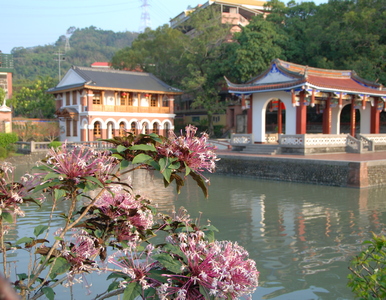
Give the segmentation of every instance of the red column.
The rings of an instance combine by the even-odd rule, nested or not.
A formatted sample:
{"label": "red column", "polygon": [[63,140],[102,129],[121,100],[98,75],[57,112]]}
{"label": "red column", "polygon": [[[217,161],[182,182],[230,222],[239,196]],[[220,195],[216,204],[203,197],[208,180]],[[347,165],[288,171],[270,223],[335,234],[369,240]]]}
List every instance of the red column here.
{"label": "red column", "polygon": [[296,134],[306,134],[307,111],[307,106],[304,105],[305,98],[305,94],[304,91],[302,91],[299,96],[300,97],[299,102],[300,105],[296,107],[297,111],[296,116]]}
{"label": "red column", "polygon": [[278,107],[277,118],[278,134],[282,134],[283,133],[282,130],[282,104],[281,100],[278,100]]}
{"label": "red column", "polygon": [[323,114],[323,134],[331,134],[331,96],[330,96],[326,99],[325,108]]}
{"label": "red column", "polygon": [[253,93],[250,97],[250,101],[249,108],[247,114],[247,133],[250,134],[252,133],[252,128],[253,122],[252,117],[253,101]]}
{"label": "red column", "polygon": [[373,105],[371,108],[371,124],[370,133],[375,134],[379,134],[380,126],[380,112],[378,109],[379,98],[375,96]]}
{"label": "red column", "polygon": [[356,127],[355,119],[356,115],[355,106],[355,95],[352,95],[351,105],[350,118],[350,135],[354,137],[355,137],[356,132],[355,131],[355,125]]}

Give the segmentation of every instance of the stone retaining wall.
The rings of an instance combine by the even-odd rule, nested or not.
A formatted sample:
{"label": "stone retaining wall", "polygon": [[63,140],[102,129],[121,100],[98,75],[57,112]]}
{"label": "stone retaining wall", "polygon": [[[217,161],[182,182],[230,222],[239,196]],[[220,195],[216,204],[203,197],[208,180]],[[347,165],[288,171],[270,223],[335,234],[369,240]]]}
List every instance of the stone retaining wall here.
{"label": "stone retaining wall", "polygon": [[217,162],[217,166],[216,173],[240,176],[248,176],[263,179],[285,181],[345,187],[366,188],[366,187],[386,185],[386,162],[359,162],[337,161],[327,161],[307,159],[296,159],[261,157],[233,156],[220,156],[221,160]]}

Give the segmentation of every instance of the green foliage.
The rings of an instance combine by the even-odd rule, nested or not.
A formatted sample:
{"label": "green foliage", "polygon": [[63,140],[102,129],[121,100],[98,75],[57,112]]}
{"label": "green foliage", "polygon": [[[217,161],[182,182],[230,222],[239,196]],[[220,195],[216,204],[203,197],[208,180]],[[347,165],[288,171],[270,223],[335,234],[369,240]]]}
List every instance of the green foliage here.
{"label": "green foliage", "polygon": [[6,95],[6,93],[4,89],[0,87],[0,104],[2,104],[4,99]]}
{"label": "green foliage", "polygon": [[348,285],[358,298],[365,300],[382,299],[386,299],[386,237],[382,235],[377,235],[373,234],[372,240],[363,243],[368,247],[357,256],[351,260],[350,269],[352,273],[348,277],[349,280]]}
{"label": "green foliage", "polygon": [[[73,33],[70,37],[70,43],[71,49],[65,53],[65,60],[61,62],[61,76],[73,65],[89,67],[88,66],[97,61],[101,61],[105,62],[110,61],[116,51],[123,48],[131,45],[132,41],[136,38],[138,34],[130,31],[122,32],[115,32],[108,30],[99,29],[93,26],[86,28],[70,28]],[[64,53],[65,44],[66,40],[65,36],[60,36],[57,41],[51,45],[41,46],[30,48],[16,47],[11,51],[15,61],[14,86],[16,91],[27,82],[31,82],[37,79],[38,76],[56,78],[58,81],[58,55],[54,54],[59,52]]]}
{"label": "green foliage", "polygon": [[62,146],[62,142],[58,141],[53,141],[48,144],[49,148],[52,148],[57,149]]}
{"label": "green foliage", "polygon": [[29,86],[22,87],[20,90],[15,93],[9,103],[13,108],[16,116],[22,116],[28,118],[53,118],[55,110],[55,103],[54,96],[46,93],[46,90],[54,86],[56,81],[52,78],[48,77],[41,77],[36,80]]}
{"label": "green foliage", "polygon": [[0,158],[2,159],[8,157],[8,152],[6,148],[2,147],[0,147]]}
{"label": "green foliage", "polygon": [[6,149],[9,145],[17,142],[18,141],[18,137],[16,133],[0,133],[0,147],[2,147]]}

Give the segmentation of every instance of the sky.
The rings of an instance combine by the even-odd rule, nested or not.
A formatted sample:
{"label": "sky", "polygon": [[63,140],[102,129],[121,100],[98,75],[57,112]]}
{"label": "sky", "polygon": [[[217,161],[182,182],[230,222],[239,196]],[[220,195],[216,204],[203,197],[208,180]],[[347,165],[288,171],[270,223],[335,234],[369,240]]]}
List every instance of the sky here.
{"label": "sky", "polygon": [[[24,47],[24,48],[54,44],[60,36],[65,35],[68,29],[73,26],[80,29],[94,26],[99,29],[120,32],[130,31],[139,32],[144,24],[142,16],[146,10],[150,20],[150,27],[154,29],[164,24],[168,24],[170,19],[175,17],[189,6],[195,7],[196,5],[205,3],[207,0],[198,1],[194,0],[93,0],[15,0],[11,1],[1,0],[0,35],[0,51],[9,54],[14,47]],[[314,0],[316,4],[324,3],[328,0]]]}

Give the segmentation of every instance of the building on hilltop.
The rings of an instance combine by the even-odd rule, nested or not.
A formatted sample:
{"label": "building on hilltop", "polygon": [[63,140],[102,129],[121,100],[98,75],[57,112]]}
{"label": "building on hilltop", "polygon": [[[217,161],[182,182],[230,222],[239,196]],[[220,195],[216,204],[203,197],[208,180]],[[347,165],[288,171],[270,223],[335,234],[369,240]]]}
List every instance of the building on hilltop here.
{"label": "building on hilltop", "polygon": [[202,9],[212,6],[216,6],[220,9],[222,17],[221,20],[222,24],[227,24],[231,25],[230,32],[232,33],[241,31],[241,27],[248,25],[250,20],[257,15],[265,15],[269,12],[266,6],[265,8],[266,1],[248,0],[226,0],[224,1],[216,0],[214,1],[209,1],[205,3],[194,8],[189,8],[181,13],[177,16],[170,20],[170,25],[172,28],[179,29],[186,32],[190,30],[183,26],[185,22],[189,19],[191,14]]}
{"label": "building on hilltop", "polygon": [[173,88],[149,73],[142,72],[122,71],[106,68],[105,64],[96,63],[93,67],[81,67],[73,66],[65,75],[56,87],[50,89],[46,92],[54,95],[56,100],[56,114],[60,123],[61,132],[60,141],[92,141],[110,138],[114,136],[123,135],[125,131],[131,131],[135,133],[155,133],[167,136],[169,130],[174,129],[174,97],[182,93],[179,89]]}
{"label": "building on hilltop", "polygon": [[[226,42],[233,42],[233,33],[242,31],[241,28],[249,24],[251,19],[255,16],[260,15],[265,15],[269,13],[269,8],[265,6],[268,2],[264,1],[250,0],[216,0],[207,2],[194,8],[189,8],[170,20],[170,26],[175,29],[179,30],[187,35],[194,36],[194,29],[186,25],[192,14],[201,10],[213,7],[218,9],[221,13],[221,23],[225,25],[229,26],[229,35],[226,39]],[[175,110],[176,116],[176,124],[182,126],[185,124],[194,124],[199,125],[207,122],[207,114],[204,108],[192,108],[192,104],[194,100],[191,95],[185,94],[176,100]],[[224,128],[224,132],[227,131],[235,132],[237,127],[232,118],[223,113],[213,115],[213,125]],[[242,110],[239,102],[237,102],[237,98],[227,93],[226,86],[219,91],[220,101],[226,101],[231,103],[234,114],[245,114],[246,110]]]}

